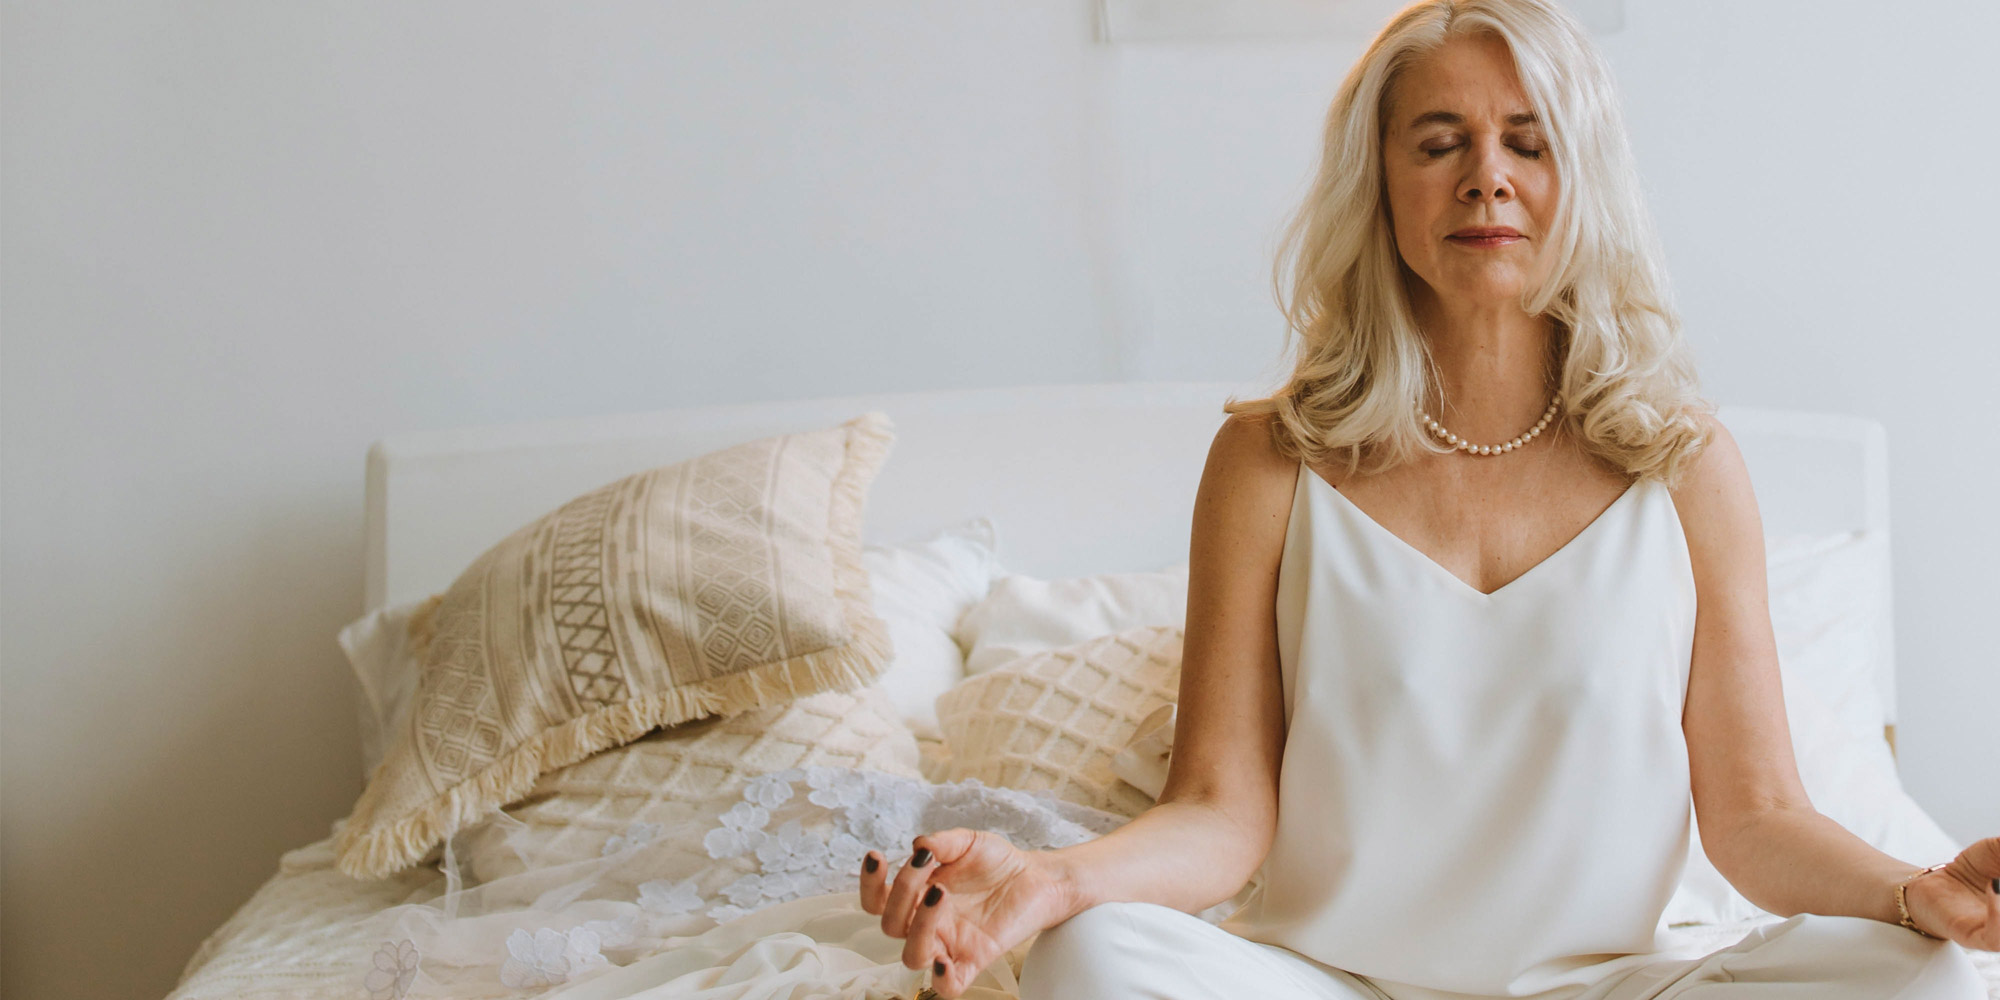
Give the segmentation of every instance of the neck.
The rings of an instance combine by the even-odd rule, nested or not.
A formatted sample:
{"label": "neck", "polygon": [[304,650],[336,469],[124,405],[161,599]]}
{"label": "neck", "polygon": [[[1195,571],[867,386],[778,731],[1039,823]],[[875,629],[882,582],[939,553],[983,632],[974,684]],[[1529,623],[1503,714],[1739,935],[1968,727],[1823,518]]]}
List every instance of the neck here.
{"label": "neck", "polygon": [[1416,317],[1437,367],[1443,399],[1425,398],[1421,407],[1460,436],[1480,443],[1497,442],[1513,437],[1534,423],[1548,406],[1552,389],[1547,368],[1553,328],[1548,319],[1523,312],[1514,302],[1447,302],[1425,293],[1414,302]]}

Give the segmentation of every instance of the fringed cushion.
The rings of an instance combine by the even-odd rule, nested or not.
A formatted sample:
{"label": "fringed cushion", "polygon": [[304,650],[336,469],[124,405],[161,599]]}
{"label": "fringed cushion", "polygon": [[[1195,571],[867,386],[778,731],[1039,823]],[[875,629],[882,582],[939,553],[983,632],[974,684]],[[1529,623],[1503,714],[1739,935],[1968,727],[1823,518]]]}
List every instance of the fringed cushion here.
{"label": "fringed cushion", "polygon": [[411,626],[420,671],[413,708],[396,728],[337,845],[339,870],[358,878],[385,877],[417,861],[456,829],[527,794],[540,775],[665,726],[870,684],[891,660],[886,624],[872,612],[861,541],[866,495],[894,440],[888,416],[872,411],[829,429],[762,439],[628,477],[582,495],[509,536],[480,556]]}

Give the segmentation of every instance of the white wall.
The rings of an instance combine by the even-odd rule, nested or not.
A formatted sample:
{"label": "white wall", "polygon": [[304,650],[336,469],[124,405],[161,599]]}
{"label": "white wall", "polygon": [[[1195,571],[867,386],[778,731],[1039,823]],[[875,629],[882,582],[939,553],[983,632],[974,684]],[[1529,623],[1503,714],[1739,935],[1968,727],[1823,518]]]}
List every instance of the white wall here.
{"label": "white wall", "polygon": [[[0,12],[0,278],[0,554],[2,993],[23,999],[162,995],[200,939],[271,873],[282,850],[322,837],[360,791],[351,692],[332,633],[360,610],[360,479],[366,443],[390,430],[872,390],[1128,378],[1249,378],[1273,371],[1280,334],[1268,289],[1269,240],[1306,175],[1325,100],[1363,40],[1096,45],[1089,1],[543,4],[21,1]],[[1984,613],[2000,543],[1980,422],[1999,331],[1978,291],[1997,263],[1991,170],[2000,141],[1981,124],[1999,72],[1982,48],[2000,18],[1983,0],[1888,5],[1806,0],[1629,0],[1624,30],[1606,37],[1707,384],[1724,401],[1867,413],[1888,423],[1894,464],[1903,768],[1915,795],[1959,838],[2000,833],[2000,749],[1993,734],[2000,677],[1984,660]]]}

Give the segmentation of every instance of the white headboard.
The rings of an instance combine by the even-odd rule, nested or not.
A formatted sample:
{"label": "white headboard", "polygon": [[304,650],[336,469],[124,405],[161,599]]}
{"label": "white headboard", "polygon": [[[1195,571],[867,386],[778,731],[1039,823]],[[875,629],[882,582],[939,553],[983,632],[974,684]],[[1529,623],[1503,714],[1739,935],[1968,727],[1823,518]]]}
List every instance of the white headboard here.
{"label": "white headboard", "polygon": [[[1074,384],[933,391],[681,408],[647,413],[392,435],[370,448],[367,473],[366,600],[369,609],[444,590],[469,562],[501,537],[588,489],[638,471],[769,435],[830,426],[866,410],[882,410],[893,419],[898,437],[869,494],[866,541],[898,542],[979,514],[993,518],[1005,569],[1047,577],[1159,569],[1187,558],[1194,496],[1225,397],[1260,395],[1258,388],[1222,382]],[[1851,416],[1726,407],[1719,414],[1746,453],[1768,536],[1866,529],[1880,542],[1886,595],[1888,521],[1886,439],[1879,422]],[[1894,721],[1893,654],[1885,649],[1878,687]]]}

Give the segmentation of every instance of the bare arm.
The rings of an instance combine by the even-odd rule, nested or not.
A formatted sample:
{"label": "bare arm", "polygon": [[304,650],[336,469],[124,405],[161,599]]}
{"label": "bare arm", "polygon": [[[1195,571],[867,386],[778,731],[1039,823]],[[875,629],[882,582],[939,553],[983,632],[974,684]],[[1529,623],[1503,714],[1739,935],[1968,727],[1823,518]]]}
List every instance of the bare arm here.
{"label": "bare arm", "polygon": [[1048,853],[1069,898],[1064,919],[1102,901],[1144,901],[1195,913],[1233,896],[1255,872],[1270,849],[1276,826],[1278,773],[1285,735],[1275,618],[1277,575],[1296,479],[1297,463],[1276,453],[1264,421],[1232,415],[1212,443],[1196,498],[1190,548],[1188,607],[1175,732],[1168,777],[1157,804],[1126,825],[1095,840]]}
{"label": "bare arm", "polygon": [[1747,472],[1734,440],[1719,423],[1710,423],[1714,436],[1674,495],[1689,545],[1697,587],[1696,629],[1683,727],[1688,747],[1695,808],[1702,841],[1715,866],[1750,902],[1781,917],[1803,912],[1867,917],[1897,923],[1893,886],[1921,865],[1882,853],[1815,809],[1799,778],[1792,749],[1769,610],[1761,521]]}

